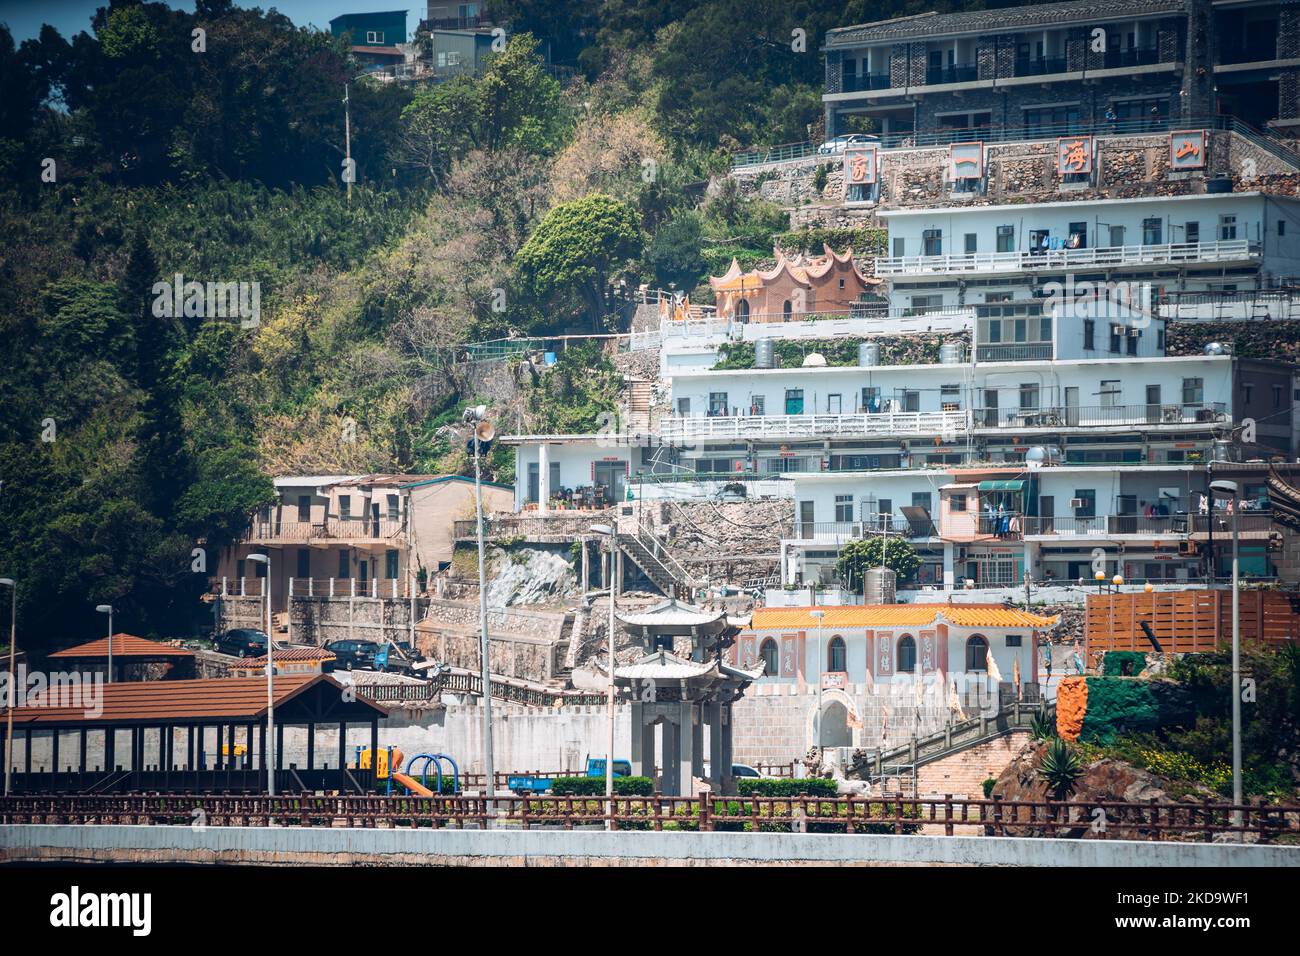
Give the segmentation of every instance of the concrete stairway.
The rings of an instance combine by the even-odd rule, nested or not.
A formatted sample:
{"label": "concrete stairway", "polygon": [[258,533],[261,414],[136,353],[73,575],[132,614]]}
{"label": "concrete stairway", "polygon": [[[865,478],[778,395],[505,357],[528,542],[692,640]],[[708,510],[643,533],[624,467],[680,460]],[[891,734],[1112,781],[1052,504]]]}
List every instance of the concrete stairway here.
{"label": "concrete stairway", "polygon": [[617,542],[623,554],[631,560],[661,592],[670,597],[690,591],[694,583],[684,568],[667,550],[660,542],[644,532],[631,533],[618,533]]}
{"label": "concrete stairway", "polygon": [[626,408],[623,425],[627,432],[635,434],[649,433],[650,428],[650,410],[652,397],[653,383],[642,379],[627,379]]}

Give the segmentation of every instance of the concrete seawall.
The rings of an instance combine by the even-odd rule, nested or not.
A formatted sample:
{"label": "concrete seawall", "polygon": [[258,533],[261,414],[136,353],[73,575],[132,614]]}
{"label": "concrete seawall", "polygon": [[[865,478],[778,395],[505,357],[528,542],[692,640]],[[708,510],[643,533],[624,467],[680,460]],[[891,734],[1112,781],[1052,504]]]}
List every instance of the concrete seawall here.
{"label": "concrete seawall", "polygon": [[0,825],[0,863],[38,862],[163,864],[170,863],[256,865],[629,866],[693,865],[698,866],[764,865],[1150,867],[1185,866],[1300,866],[1300,848],[1157,842],[966,837],[817,834],[476,830],[442,830],[212,827]]}

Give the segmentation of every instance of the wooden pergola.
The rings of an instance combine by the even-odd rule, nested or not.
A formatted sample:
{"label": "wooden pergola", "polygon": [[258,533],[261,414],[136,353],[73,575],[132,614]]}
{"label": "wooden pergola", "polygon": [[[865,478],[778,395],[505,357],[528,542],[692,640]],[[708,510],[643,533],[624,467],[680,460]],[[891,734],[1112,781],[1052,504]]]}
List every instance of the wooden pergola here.
{"label": "wooden pergola", "polygon": [[[67,687],[48,689],[13,710],[14,749],[24,748],[13,775],[13,792],[171,792],[264,793],[267,781],[267,686],[266,677],[103,684],[74,702]],[[365,792],[371,784],[370,772],[347,767],[347,726],[368,724],[370,749],[378,749],[378,721],[388,715],[383,708],[323,673],[278,676],[274,682],[276,790],[281,793],[324,791]],[[284,726],[306,727],[306,766],[284,762]],[[338,727],[337,761],[316,753],[317,726]],[[50,740],[49,769],[33,770],[32,738],[44,735]],[[102,762],[92,767],[87,750],[92,734],[100,735]],[[236,735],[242,728],[246,752],[237,754]],[[147,731],[157,730],[155,747],[147,747]],[[126,752],[118,752],[119,737],[129,734]],[[62,749],[67,736],[74,736],[74,750]],[[8,756],[0,739],[0,767]],[[0,727],[7,719],[7,708],[0,710]]]}

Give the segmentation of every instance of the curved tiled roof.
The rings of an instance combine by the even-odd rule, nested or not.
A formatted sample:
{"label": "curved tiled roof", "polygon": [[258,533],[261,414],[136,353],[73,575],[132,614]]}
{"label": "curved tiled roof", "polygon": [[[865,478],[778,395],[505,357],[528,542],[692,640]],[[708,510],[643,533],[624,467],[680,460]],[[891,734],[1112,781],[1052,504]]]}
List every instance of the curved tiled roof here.
{"label": "curved tiled roof", "polygon": [[[941,620],[959,627],[1001,628],[1042,628],[1055,624],[1058,617],[1038,615],[1002,605],[984,604],[893,604],[889,605],[835,606],[816,608],[825,612],[820,625],[825,628],[870,627],[922,627],[931,625]],[[818,628],[819,620],[810,613],[814,608],[799,607],[795,608],[758,608],[753,613],[752,629]]]}
{"label": "curved tiled roof", "polygon": [[[124,633],[117,633],[112,636],[112,651],[114,658],[139,658],[194,657],[193,651]],[[49,659],[108,659],[108,637],[99,639],[78,645],[50,654]]]}

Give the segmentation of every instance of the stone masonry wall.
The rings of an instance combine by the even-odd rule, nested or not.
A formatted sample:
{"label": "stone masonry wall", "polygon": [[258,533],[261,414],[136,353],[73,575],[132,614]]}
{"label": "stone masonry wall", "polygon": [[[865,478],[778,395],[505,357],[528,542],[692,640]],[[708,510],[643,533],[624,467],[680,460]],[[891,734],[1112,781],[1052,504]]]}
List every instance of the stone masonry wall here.
{"label": "stone masonry wall", "polygon": [[997,778],[1020,750],[1029,737],[1029,731],[1013,731],[1002,736],[966,749],[921,766],[917,773],[917,791],[918,795],[947,794],[977,798],[983,798],[983,781],[990,777]]}

